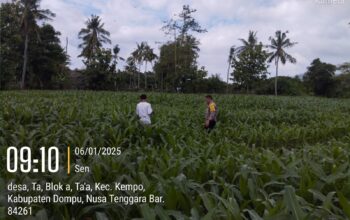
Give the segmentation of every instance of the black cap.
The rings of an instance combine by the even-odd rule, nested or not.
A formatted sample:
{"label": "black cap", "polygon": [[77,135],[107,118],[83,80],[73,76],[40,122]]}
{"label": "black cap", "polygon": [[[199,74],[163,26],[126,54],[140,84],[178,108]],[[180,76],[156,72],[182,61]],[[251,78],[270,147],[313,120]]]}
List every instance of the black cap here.
{"label": "black cap", "polygon": [[141,100],[143,100],[147,99],[147,96],[144,94],[143,93],[140,97]]}

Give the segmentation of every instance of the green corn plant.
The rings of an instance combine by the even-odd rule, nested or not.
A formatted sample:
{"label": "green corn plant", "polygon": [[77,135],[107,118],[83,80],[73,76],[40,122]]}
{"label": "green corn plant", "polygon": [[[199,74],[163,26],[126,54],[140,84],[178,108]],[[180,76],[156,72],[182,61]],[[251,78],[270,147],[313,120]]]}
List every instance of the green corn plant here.
{"label": "green corn plant", "polygon": [[[57,146],[60,150],[61,170],[54,174],[9,174],[4,166],[0,166],[0,185],[3,190],[7,183],[13,180],[19,183],[29,183],[33,181],[59,181],[72,184],[77,181],[111,183],[118,182],[143,184],[147,190],[142,195],[157,194],[165,197],[164,204],[143,204],[128,206],[112,204],[83,204],[75,205],[55,204],[37,205],[33,207],[34,219],[130,219],[322,219],[349,219],[350,183],[350,100],[325,99],[314,97],[285,97],[226,95],[214,95],[215,101],[220,109],[217,126],[209,135],[203,128],[203,119],[206,108],[202,95],[184,94],[168,94],[152,93],[148,94],[155,112],[151,126],[145,127],[140,125],[134,111],[139,94],[124,92],[63,91],[31,91],[26,93],[15,91],[2,91],[0,97],[0,163],[6,165],[6,147],[11,146],[29,146],[37,154],[41,146]],[[90,166],[92,173],[67,175],[64,171],[64,152],[68,144],[72,147],[121,147],[123,153],[118,157],[104,156],[73,157],[73,163]],[[4,199],[7,192],[4,190],[0,192],[0,219],[19,219],[6,216]],[[72,191],[73,195],[80,193]]]}

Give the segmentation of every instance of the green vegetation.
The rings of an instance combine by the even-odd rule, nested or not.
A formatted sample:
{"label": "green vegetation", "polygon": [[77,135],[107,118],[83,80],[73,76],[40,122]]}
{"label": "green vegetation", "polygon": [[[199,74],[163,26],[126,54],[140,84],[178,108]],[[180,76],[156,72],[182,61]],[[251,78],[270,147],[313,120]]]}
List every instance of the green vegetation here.
{"label": "green vegetation", "polygon": [[[1,109],[0,114],[0,146],[14,146],[30,145],[35,152],[41,146],[59,146],[63,156],[68,143],[73,147],[100,146],[122,146],[122,155],[117,157],[75,157],[74,160],[90,166],[93,171],[92,175],[76,174],[69,177],[64,171],[53,175],[31,174],[11,174],[0,168],[0,182],[3,187],[5,181],[28,182],[42,180],[58,181],[71,183],[78,180],[90,182],[99,181],[107,183],[118,181],[125,183],[143,183],[147,189],[145,195],[152,193],[164,196],[166,201],[163,205],[153,205],[127,206],[111,204],[96,205],[90,204],[81,205],[47,204],[33,207],[37,215],[69,219],[76,218],[105,216],[115,219],[145,218],[150,219],[332,219],[349,219],[350,187],[349,161],[350,157],[350,101],[309,97],[283,97],[218,95],[214,97],[220,109],[218,126],[209,136],[203,129],[202,124],[205,107],[202,95],[150,94],[150,100],[156,113],[153,118],[154,124],[150,127],[141,127],[135,116],[134,110],[138,95],[134,93],[88,92],[49,92],[45,91],[19,92],[0,92]],[[0,152],[2,164],[5,164],[6,147],[1,147]],[[6,193],[0,192],[1,202]]]}
{"label": "green vegetation", "polygon": [[111,42],[109,38],[110,34],[108,31],[103,28],[104,25],[99,17],[99,16],[92,15],[90,19],[89,19],[85,22],[86,28],[82,28],[79,33],[79,38],[84,42],[79,45],[79,47],[83,49],[82,50],[81,54],[78,56],[83,57],[85,58],[84,62],[87,66],[92,62],[94,62],[96,58],[94,57],[96,53],[100,52],[102,47],[103,43],[108,43],[110,44]]}
{"label": "green vegetation", "polygon": [[[301,80],[297,78],[293,78],[289,77],[279,76],[278,81],[277,90],[278,94],[288,96],[297,96],[306,95],[307,93],[305,86]],[[269,95],[275,94],[275,78],[273,77],[260,82],[255,88],[255,93],[258,94],[271,94]]]}
{"label": "green vegetation", "polygon": [[24,89],[25,87],[25,81],[27,72],[28,52],[29,43],[30,35],[37,36],[37,40],[40,41],[40,36],[38,33],[40,28],[36,22],[41,21],[49,20],[56,15],[51,12],[49,9],[44,10],[40,9],[40,0],[22,0],[17,2],[17,6],[19,9],[21,16],[20,23],[19,23],[24,40],[23,64],[21,80],[21,88]]}
{"label": "green vegetation", "polygon": [[[67,53],[68,41],[67,35],[64,50],[59,39],[60,33],[52,26],[44,22],[54,19],[55,14],[47,9],[41,9],[40,0],[13,0],[0,4],[0,26],[1,30],[0,47],[0,90],[20,89],[84,89],[88,90],[145,91],[196,93],[208,93],[214,91],[220,93],[239,93],[270,94],[270,80],[265,80],[269,75],[269,63],[274,63],[276,68],[276,75],[274,79],[274,94],[289,95],[301,95],[305,94],[330,97],[350,97],[348,82],[349,62],[337,65],[312,62],[310,67],[306,71],[302,86],[291,83],[294,79],[283,76],[281,85],[278,85],[279,65],[287,62],[296,63],[296,59],[287,51],[297,43],[287,37],[288,31],[277,30],[265,45],[257,40],[257,31],[250,31],[247,39],[239,39],[241,45],[229,47],[228,65],[225,82],[219,77],[220,73],[210,73],[206,70],[205,63],[199,66],[198,62],[200,47],[198,35],[208,31],[197,22],[197,10],[188,5],[183,5],[182,10],[166,21],[161,29],[169,38],[163,42],[159,42],[159,53],[145,41],[136,44],[134,49],[126,59],[125,66],[121,67],[120,47],[111,41],[110,32],[106,29],[100,16],[92,15],[86,19],[85,24],[76,35],[80,40],[80,56],[85,66],[80,69],[70,70],[68,66],[70,57]],[[336,67],[340,71],[340,75],[335,75]],[[212,59],[216,59],[219,54],[212,54]],[[301,73],[287,73],[293,75]]]}
{"label": "green vegetation", "polygon": [[308,68],[308,71],[305,73],[304,78],[305,83],[310,86],[309,87],[314,93],[315,95],[324,96],[328,95],[330,92],[332,85],[333,79],[335,74],[336,66],[333,65],[328,63],[321,62],[321,60],[319,59],[315,59]]}
{"label": "green vegetation", "polygon": [[276,69],[275,84],[275,94],[277,97],[278,91],[278,65],[280,61],[284,65],[287,61],[291,63],[297,63],[296,59],[285,51],[288,47],[289,48],[293,47],[296,43],[297,42],[291,42],[289,38],[287,38],[287,35],[288,31],[286,32],[276,31],[275,36],[275,38],[271,37],[268,39],[271,41],[271,45],[268,45],[269,48],[273,50],[274,51],[270,53],[269,62],[275,62]]}
{"label": "green vegetation", "polygon": [[342,74],[338,76],[334,77],[334,80],[332,84],[332,87],[330,95],[332,97],[338,97],[349,98],[350,96],[350,73],[346,73],[348,74]]}
{"label": "green vegetation", "polygon": [[[0,12],[0,26],[1,30],[0,47],[0,65],[1,69],[0,74],[0,89],[26,88],[49,89],[58,89],[63,87],[65,79],[67,78],[68,70],[67,64],[68,56],[60,45],[59,35],[61,34],[50,25],[42,22],[48,20],[55,15],[48,10],[44,10],[40,9],[39,0],[23,0],[10,3],[1,3]],[[39,21],[42,25],[38,25]]]}
{"label": "green vegetation", "polygon": [[268,55],[267,51],[263,49],[264,47],[262,43],[257,41],[256,32],[249,31],[248,41],[240,39],[244,46],[239,47],[237,53],[233,57],[230,50],[229,60],[232,60],[232,66],[234,70],[232,74],[233,78],[232,78],[240,87],[248,92],[252,89],[254,84],[267,78],[267,70],[268,66],[266,62]]}
{"label": "green vegetation", "polygon": [[207,76],[207,72],[204,67],[199,68],[197,61],[200,49],[199,47],[200,43],[193,33],[203,33],[208,32],[200,26],[193,16],[196,11],[195,9],[191,9],[189,5],[184,5],[181,13],[175,16],[165,23],[165,24],[161,29],[174,40],[166,43],[161,46],[159,59],[155,64],[155,68],[154,68],[157,80],[160,84],[160,91],[185,91],[185,87],[189,85],[195,85],[195,80],[202,80]]}

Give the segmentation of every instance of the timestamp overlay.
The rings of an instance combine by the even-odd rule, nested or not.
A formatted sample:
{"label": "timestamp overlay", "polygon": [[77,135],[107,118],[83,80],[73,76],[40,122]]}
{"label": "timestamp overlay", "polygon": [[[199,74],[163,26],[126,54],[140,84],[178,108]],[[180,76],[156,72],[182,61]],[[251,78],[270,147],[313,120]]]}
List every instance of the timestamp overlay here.
{"label": "timestamp overlay", "polygon": [[161,204],[165,203],[164,197],[160,193],[155,191],[155,186],[150,184],[144,174],[139,174],[140,180],[130,178],[131,168],[127,156],[128,152],[119,147],[76,147],[68,145],[65,147],[59,147],[53,146],[36,148],[35,152],[30,146],[8,146],[6,153],[6,167],[7,173],[5,179],[7,182],[0,183],[5,185],[5,192],[2,193],[2,203],[8,204],[2,212],[8,217],[15,216],[20,217],[30,216],[39,217],[46,216],[46,208],[51,206],[56,209],[61,205],[60,210],[51,210],[55,212],[76,212],[77,218],[88,218],[89,210],[83,210],[84,216],[79,216],[81,209],[91,209],[91,211],[95,211],[102,207],[115,206],[117,211],[119,208],[126,209],[134,205],[140,205]]}

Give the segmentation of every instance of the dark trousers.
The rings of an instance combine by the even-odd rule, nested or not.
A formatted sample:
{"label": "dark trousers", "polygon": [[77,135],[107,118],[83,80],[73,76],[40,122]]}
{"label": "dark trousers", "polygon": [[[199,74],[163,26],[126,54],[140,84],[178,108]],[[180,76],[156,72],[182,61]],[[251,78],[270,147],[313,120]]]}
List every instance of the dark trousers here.
{"label": "dark trousers", "polygon": [[215,127],[216,123],[216,121],[212,120],[211,121],[210,119],[209,124],[208,126],[205,126],[205,128],[208,132],[208,133]]}

